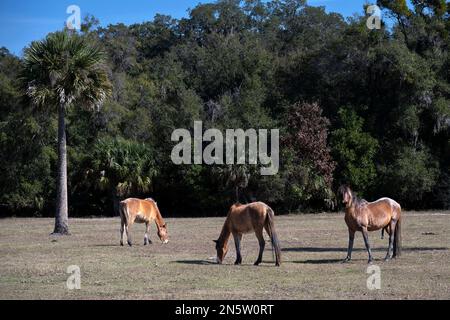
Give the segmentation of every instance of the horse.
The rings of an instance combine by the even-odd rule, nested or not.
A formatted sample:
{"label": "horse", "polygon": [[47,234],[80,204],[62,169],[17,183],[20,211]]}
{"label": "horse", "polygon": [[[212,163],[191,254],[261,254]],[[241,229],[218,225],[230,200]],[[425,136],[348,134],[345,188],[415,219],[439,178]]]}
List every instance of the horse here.
{"label": "horse", "polygon": [[401,206],[395,201],[389,198],[382,198],[373,202],[369,202],[363,199],[359,199],[351,189],[347,186],[340,186],[339,193],[342,197],[342,201],[345,205],[345,221],[347,225],[349,233],[349,241],[347,255],[343,262],[347,262],[351,260],[355,231],[362,231],[365,244],[369,257],[368,263],[372,263],[373,259],[367,233],[370,231],[382,230],[382,236],[385,230],[389,235],[389,245],[385,261],[401,256]]}
{"label": "horse", "polygon": [[130,198],[120,202],[119,207],[119,211],[121,219],[120,240],[120,245],[123,246],[124,233],[126,232],[128,245],[132,247],[130,229],[133,223],[145,223],[146,226],[144,238],[144,245],[152,243],[148,236],[149,229],[151,221],[155,221],[157,228],[157,233],[161,241],[165,244],[169,242],[167,228],[167,226],[162,217],[156,202],[152,198],[143,199]]}
{"label": "horse", "polygon": [[274,224],[274,212],[267,204],[260,202],[255,202],[244,205],[237,203],[231,206],[219,237],[217,240],[212,240],[216,243],[217,259],[218,264],[222,264],[228,250],[228,242],[231,234],[233,235],[236,251],[236,258],[235,265],[240,265],[242,261],[240,246],[243,234],[254,232],[259,242],[259,254],[254,266],[261,264],[263,253],[265,246],[265,241],[263,235],[263,229],[265,229],[271,239],[273,249],[275,252],[275,265],[280,267],[281,261],[281,250]]}

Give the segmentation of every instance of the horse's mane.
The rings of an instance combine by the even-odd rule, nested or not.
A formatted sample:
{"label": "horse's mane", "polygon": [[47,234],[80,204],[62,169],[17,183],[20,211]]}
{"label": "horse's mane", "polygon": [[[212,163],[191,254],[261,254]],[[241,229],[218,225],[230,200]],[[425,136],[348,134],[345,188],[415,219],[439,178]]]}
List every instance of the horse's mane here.
{"label": "horse's mane", "polygon": [[233,204],[231,208],[237,208],[242,206],[244,205],[239,202],[237,202]]}
{"label": "horse's mane", "polygon": [[150,202],[154,204],[157,209],[159,210],[157,202],[152,198],[146,198],[145,200]]}
{"label": "horse's mane", "polygon": [[352,198],[352,202],[355,203],[355,206],[360,207],[364,205],[368,204],[368,201],[362,198],[359,198],[355,192],[351,191]]}
{"label": "horse's mane", "polygon": [[350,187],[346,185],[342,185],[339,189],[338,193],[339,192],[342,197],[345,191],[349,190],[352,198],[352,203],[355,204],[356,207],[360,207],[365,205],[368,204],[368,201],[362,198],[359,198],[357,195]]}

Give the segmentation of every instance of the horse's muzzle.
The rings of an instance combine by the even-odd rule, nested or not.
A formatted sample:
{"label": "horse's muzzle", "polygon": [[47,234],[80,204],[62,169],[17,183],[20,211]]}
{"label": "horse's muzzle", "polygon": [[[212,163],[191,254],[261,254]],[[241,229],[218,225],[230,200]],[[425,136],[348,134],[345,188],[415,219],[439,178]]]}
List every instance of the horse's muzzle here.
{"label": "horse's muzzle", "polygon": [[164,244],[170,243],[169,242],[169,240],[167,239],[161,242]]}

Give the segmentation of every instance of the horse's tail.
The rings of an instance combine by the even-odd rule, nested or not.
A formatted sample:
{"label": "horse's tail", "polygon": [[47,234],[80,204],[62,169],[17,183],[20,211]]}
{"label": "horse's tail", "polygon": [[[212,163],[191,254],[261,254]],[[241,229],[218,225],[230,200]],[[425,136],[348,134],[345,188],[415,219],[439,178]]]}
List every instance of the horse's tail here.
{"label": "horse's tail", "polygon": [[128,225],[128,212],[127,203],[123,201],[119,203],[119,212],[121,219],[122,224],[127,225]]}
{"label": "horse's tail", "polygon": [[401,230],[401,210],[399,207],[399,218],[396,224],[395,229],[393,249],[393,256],[396,257],[400,256],[401,254],[402,245]]}
{"label": "horse's tail", "polygon": [[275,252],[275,256],[276,266],[280,266],[281,262],[281,250],[280,245],[274,224],[274,216],[275,216],[274,212],[271,208],[267,206],[267,211],[266,221],[267,227],[269,231],[269,235],[271,239],[272,247]]}

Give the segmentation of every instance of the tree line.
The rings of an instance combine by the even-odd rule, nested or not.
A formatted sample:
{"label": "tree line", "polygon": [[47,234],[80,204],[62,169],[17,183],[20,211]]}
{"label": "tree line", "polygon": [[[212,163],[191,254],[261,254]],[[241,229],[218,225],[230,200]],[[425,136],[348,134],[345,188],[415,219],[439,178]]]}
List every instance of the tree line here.
{"label": "tree line", "polygon": [[[348,184],[361,196],[371,199],[383,196],[392,197],[408,209],[450,208],[450,61],[448,53],[450,25],[450,5],[447,1],[413,0],[377,1],[389,23],[382,22],[381,29],[370,30],[366,24],[367,18],[364,14],[345,19],[338,13],[327,13],[323,7],[311,7],[303,0],[276,0],[268,2],[257,0],[223,0],[194,7],[187,18],[178,19],[157,14],[152,21],[130,25],[118,24],[102,27],[94,16],[86,15],[80,32],[73,34],[66,29],[49,35],[43,42],[60,37],[77,38],[93,51],[77,57],[78,61],[43,79],[44,71],[30,68],[30,55],[43,41],[30,44],[23,57],[14,56],[5,48],[0,49],[0,207],[2,215],[54,216],[58,194],[58,102],[46,90],[70,72],[77,91],[64,108],[67,148],[68,205],[71,216],[113,215],[119,200],[130,196],[155,198],[163,214],[184,216],[223,215],[237,197],[242,203],[258,200],[268,203],[279,213],[334,210],[340,206],[335,193],[341,184]],[[280,129],[280,169],[276,176],[261,176],[256,165],[176,165],[169,159],[174,144],[171,140],[172,131],[180,127],[192,130],[196,120],[202,121],[204,128]],[[69,69],[95,58],[98,64],[86,83],[78,82],[86,75]],[[47,85],[30,92],[31,79],[36,79]]]}

